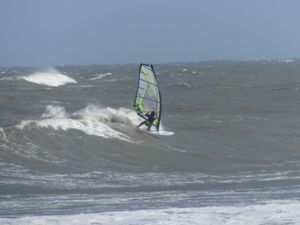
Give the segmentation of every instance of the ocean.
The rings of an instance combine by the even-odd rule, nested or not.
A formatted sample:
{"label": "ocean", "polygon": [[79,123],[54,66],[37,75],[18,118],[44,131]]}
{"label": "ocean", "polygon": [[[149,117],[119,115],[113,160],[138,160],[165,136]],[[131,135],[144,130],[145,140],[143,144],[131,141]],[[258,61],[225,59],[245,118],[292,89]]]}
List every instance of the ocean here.
{"label": "ocean", "polygon": [[139,65],[128,64],[118,65],[57,66],[49,68],[16,67],[0,68],[0,225],[43,225],[66,224],[70,225],[131,224],[218,224],[269,224],[300,224],[300,60],[263,60],[259,61],[219,61],[159,64],[155,66],[162,97],[161,133],[150,134],[135,127],[142,121],[132,108],[136,90]]}

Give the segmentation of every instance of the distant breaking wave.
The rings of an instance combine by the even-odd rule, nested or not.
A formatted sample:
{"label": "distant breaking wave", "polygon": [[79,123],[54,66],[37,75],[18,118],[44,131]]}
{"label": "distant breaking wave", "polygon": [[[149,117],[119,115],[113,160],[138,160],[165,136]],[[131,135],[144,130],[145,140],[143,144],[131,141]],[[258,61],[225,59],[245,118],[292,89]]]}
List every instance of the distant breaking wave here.
{"label": "distant breaking wave", "polygon": [[20,79],[25,79],[26,81],[42,85],[57,87],[69,83],[77,83],[76,80],[73,79],[65,75],[60,73],[57,71],[53,69],[50,70],[46,72],[39,72],[26,76],[20,77]]}
{"label": "distant breaking wave", "polygon": [[99,79],[112,75],[112,73],[105,73],[103,74],[95,74],[94,77],[89,79],[90,80],[95,80]]}

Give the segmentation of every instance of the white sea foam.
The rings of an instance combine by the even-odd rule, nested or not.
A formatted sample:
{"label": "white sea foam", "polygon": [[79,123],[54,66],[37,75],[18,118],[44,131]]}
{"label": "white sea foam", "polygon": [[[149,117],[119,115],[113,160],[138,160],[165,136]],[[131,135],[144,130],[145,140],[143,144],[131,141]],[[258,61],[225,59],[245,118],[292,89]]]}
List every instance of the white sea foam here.
{"label": "white sea foam", "polygon": [[280,61],[278,62],[287,63],[292,63],[296,61],[293,59],[282,59],[277,61]]}
{"label": "white sea foam", "polygon": [[112,75],[112,73],[107,73],[103,74],[98,74],[92,75],[95,77],[88,79],[91,80],[95,80],[99,79]]}
{"label": "white sea foam", "polygon": [[124,108],[119,108],[119,109],[108,107],[102,107],[98,105],[93,105],[91,104],[87,106],[87,107],[72,114],[74,116],[72,117],[77,117],[85,119],[99,120],[105,122],[117,123],[122,124],[127,124],[132,122],[136,116],[134,112],[134,111]]}
{"label": "white sea foam", "polygon": [[68,115],[64,107],[58,106],[49,105],[47,106],[46,107],[46,112],[42,114],[41,118],[48,118],[63,119],[68,117]]}
{"label": "white sea foam", "polygon": [[34,127],[51,128],[57,130],[59,129],[67,131],[67,130],[74,129],[82,131],[86,133],[86,134],[98,136],[105,138],[113,138],[120,139],[126,141],[131,142],[130,138],[126,135],[112,128],[112,123],[126,123],[129,121],[125,115],[126,112],[122,109],[102,108],[98,106],[89,106],[79,111],[72,114],[67,113],[64,107],[48,105],[46,108],[46,112],[41,116],[41,119],[37,120],[29,120],[23,121],[15,127],[21,129]]}
{"label": "white sea foam", "polygon": [[0,78],[0,80],[6,80],[11,81],[16,80],[14,78],[10,77],[2,77],[4,78]]}
{"label": "white sea foam", "polygon": [[8,143],[8,142],[5,131],[4,130],[1,126],[0,128],[0,147],[4,148],[8,148],[6,144]]}
{"label": "white sea foam", "polygon": [[228,224],[243,225],[266,224],[300,224],[300,217],[299,213],[300,201],[274,201],[272,202],[266,202],[259,204],[244,206],[222,206],[195,208],[178,208],[158,209],[127,211],[118,211],[99,213],[68,215],[40,216],[31,216],[16,218],[0,218],[0,223],[3,225],[13,225],[17,224],[28,225],[33,225],[37,224],[42,225],[63,225],[67,224],[72,225],[88,225],[97,224],[124,225],[128,224],[159,225],[165,224],[172,225],[188,225],[192,224],[211,225],[224,225]]}
{"label": "white sea foam", "polygon": [[160,129],[162,130],[157,131],[152,129],[151,132],[152,134],[166,136],[170,136],[175,134],[175,132],[169,131],[167,131],[162,128]]}
{"label": "white sea foam", "polygon": [[32,74],[28,76],[23,76],[18,79],[25,79],[26,81],[42,85],[51,86],[57,87],[58,86],[64,85],[68,83],[77,83],[76,80],[73,79],[65,75],[60,73],[57,71],[53,69],[52,69],[45,72],[39,72]]}
{"label": "white sea foam", "polygon": [[[130,142],[132,142],[129,136],[120,131],[118,128],[122,128],[128,131],[128,127],[133,127],[139,124],[143,120],[139,117],[138,117],[135,111],[124,108],[119,108],[119,109],[108,107],[103,107],[96,105],[89,105],[85,108],[71,114],[67,112],[64,107],[60,106],[48,105],[45,112],[42,114],[40,119],[36,120],[26,120],[17,125],[16,128],[20,129],[36,127],[48,128],[52,128],[56,130],[66,130],[74,129],[79,130],[87,134],[98,136],[105,138],[114,138]],[[159,132],[152,130],[152,134],[168,136],[174,134],[174,132],[164,130],[162,124]]]}
{"label": "white sea foam", "polygon": [[[95,117],[101,120],[102,121],[114,123],[124,124],[126,126],[130,124],[133,126],[135,126],[139,124],[144,120],[138,116],[137,115],[135,111],[125,108],[121,108],[117,109],[109,107],[103,108],[93,105],[89,105],[84,109],[77,112],[73,114],[74,116],[78,115],[84,118],[95,118]],[[174,135],[174,132],[165,130],[163,125],[161,123],[160,128],[158,132],[153,126],[150,133],[157,135],[168,136]],[[145,128],[146,130],[146,127],[141,128],[141,129]]]}
{"label": "white sea foam", "polygon": [[7,141],[6,136],[6,134],[3,128],[1,126],[0,128],[0,135],[3,139]]}

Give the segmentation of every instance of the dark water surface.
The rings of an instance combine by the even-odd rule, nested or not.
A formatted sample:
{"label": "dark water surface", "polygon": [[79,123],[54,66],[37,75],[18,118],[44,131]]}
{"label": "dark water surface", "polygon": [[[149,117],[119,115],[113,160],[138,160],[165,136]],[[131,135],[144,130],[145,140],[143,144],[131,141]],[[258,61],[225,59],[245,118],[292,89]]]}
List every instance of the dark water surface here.
{"label": "dark water surface", "polygon": [[9,217],[108,212],[119,210],[154,209],[168,208],[248,205],[274,201],[299,201],[300,197],[300,96],[300,61],[254,61],[252,62],[205,62],[155,65],[162,94],[163,107],[161,135],[150,135],[142,131],[136,130],[135,125],[140,122],[132,108],[137,81],[138,65],[82,66],[62,66],[49,69],[31,68],[0,68],[0,217]]}

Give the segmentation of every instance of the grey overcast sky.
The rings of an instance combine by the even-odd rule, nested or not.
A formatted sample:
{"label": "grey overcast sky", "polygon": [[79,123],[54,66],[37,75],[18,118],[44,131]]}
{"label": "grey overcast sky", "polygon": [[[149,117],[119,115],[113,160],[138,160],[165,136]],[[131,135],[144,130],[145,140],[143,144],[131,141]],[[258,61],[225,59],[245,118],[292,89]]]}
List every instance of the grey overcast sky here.
{"label": "grey overcast sky", "polygon": [[0,0],[0,66],[44,66],[72,64],[94,64],[137,63],[141,62],[158,63],[185,61],[270,59],[300,58],[300,0],[294,0],[5,0]]}

